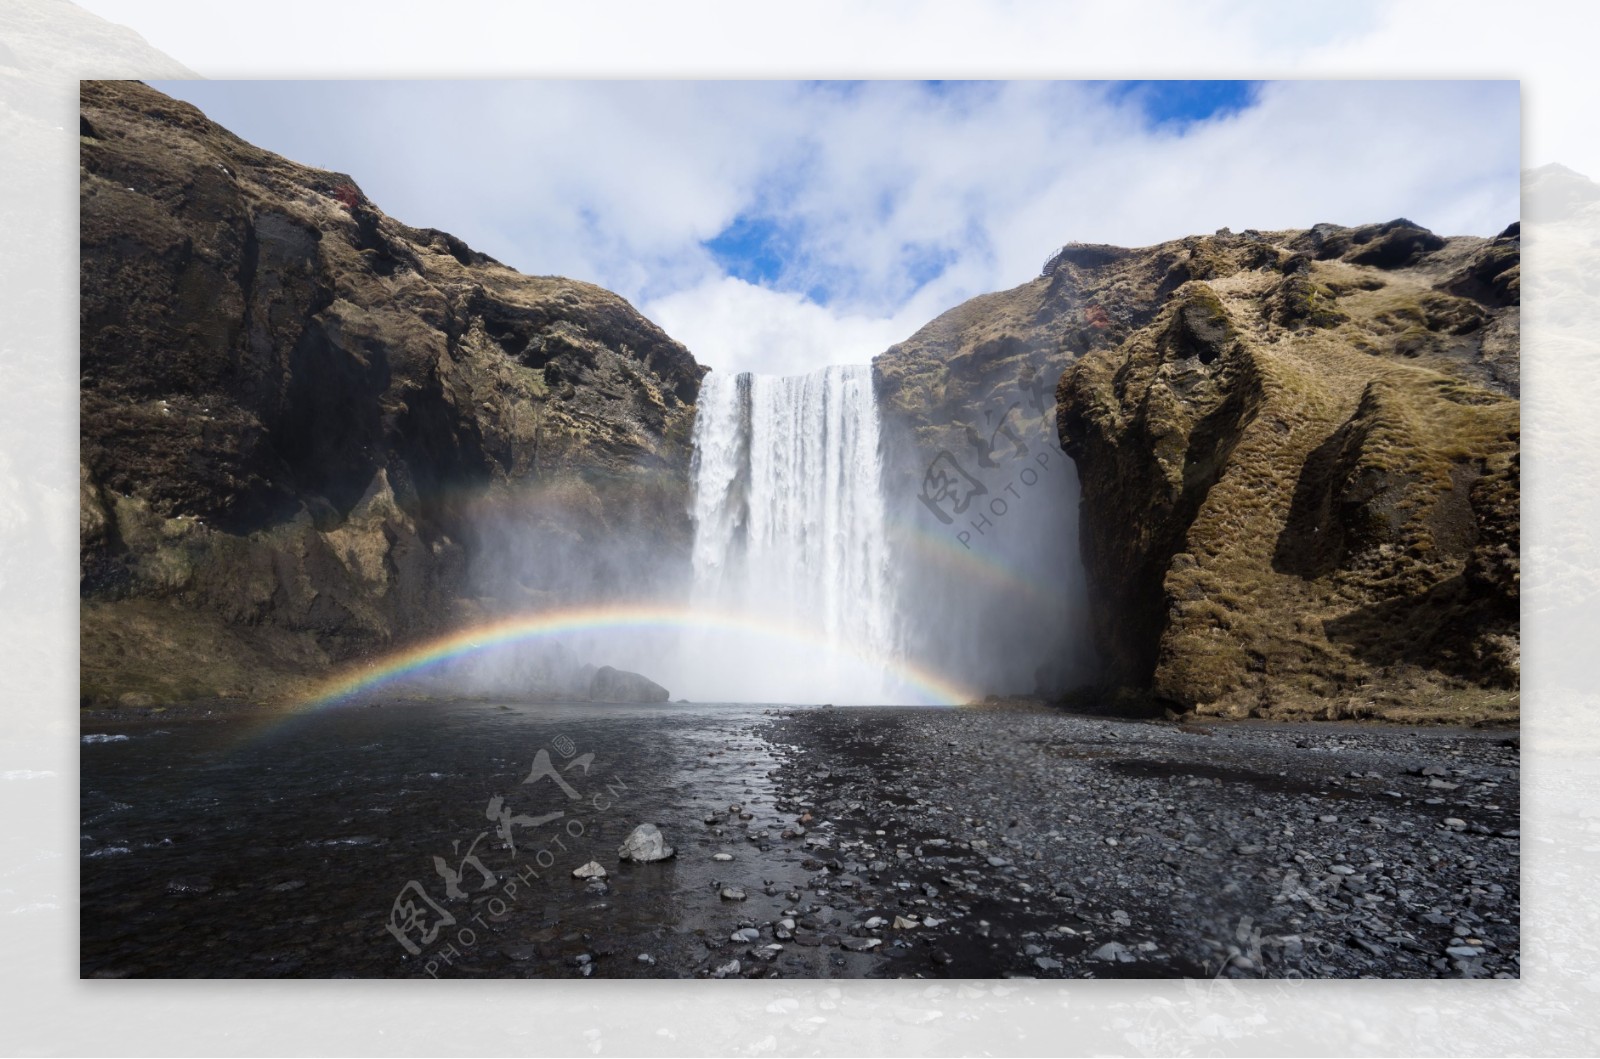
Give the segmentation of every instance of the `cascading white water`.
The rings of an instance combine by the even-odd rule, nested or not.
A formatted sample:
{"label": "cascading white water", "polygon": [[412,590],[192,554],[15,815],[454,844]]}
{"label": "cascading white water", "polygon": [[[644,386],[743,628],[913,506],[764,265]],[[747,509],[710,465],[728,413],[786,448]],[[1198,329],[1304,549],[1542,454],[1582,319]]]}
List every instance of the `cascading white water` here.
{"label": "cascading white water", "polygon": [[[752,631],[702,636],[695,651],[714,672],[697,681],[718,697],[762,701],[894,701],[903,696],[889,670],[897,654],[894,586],[888,552],[877,411],[869,366],[830,367],[802,377],[709,374],[702,386],[695,425],[693,603],[698,608],[748,617]],[[797,644],[793,638],[758,631],[773,625],[808,632],[826,642]]]}

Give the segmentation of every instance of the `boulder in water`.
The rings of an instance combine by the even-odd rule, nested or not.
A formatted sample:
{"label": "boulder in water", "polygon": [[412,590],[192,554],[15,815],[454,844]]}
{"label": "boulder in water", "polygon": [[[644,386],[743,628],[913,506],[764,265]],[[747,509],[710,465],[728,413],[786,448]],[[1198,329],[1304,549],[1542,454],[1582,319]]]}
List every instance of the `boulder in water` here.
{"label": "boulder in water", "polygon": [[674,856],[674,848],[666,844],[663,834],[656,825],[647,823],[639,825],[632,831],[619,848],[618,853],[619,859],[626,861],[647,862],[663,860]]}
{"label": "boulder in water", "polygon": [[595,671],[589,686],[589,697],[592,701],[615,703],[652,703],[669,701],[669,693],[667,689],[637,673],[619,670],[609,666],[603,666]]}

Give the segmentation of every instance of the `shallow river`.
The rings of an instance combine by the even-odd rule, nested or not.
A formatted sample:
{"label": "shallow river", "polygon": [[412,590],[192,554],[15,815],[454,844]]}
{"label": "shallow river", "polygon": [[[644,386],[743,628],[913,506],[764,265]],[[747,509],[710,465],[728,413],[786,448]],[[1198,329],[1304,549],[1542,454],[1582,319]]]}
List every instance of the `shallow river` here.
{"label": "shallow river", "polygon": [[[711,959],[704,936],[723,941],[744,922],[772,922],[807,876],[788,844],[761,852],[735,814],[730,828],[707,827],[705,817],[735,804],[777,833],[796,819],[773,805],[774,748],[753,733],[771,707],[743,705],[573,706],[447,702],[337,708],[284,720],[210,718],[85,727],[82,746],[81,967],[85,976],[477,976],[536,975],[671,976],[691,973]],[[781,970],[792,975],[871,974],[872,955],[790,947]],[[658,823],[678,856],[656,863],[619,864],[616,849],[637,823]],[[572,878],[572,871],[593,858],[609,872],[603,885]],[[722,897],[723,888],[744,890],[744,902]]]}

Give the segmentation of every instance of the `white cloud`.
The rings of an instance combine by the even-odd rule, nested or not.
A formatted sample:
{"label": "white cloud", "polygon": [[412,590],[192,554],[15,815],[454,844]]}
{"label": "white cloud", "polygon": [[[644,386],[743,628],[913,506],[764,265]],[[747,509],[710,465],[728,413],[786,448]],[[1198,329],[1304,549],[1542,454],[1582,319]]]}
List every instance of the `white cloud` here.
{"label": "white cloud", "polygon": [[[348,170],[381,207],[410,223],[443,228],[524,271],[573,275],[617,289],[713,367],[792,371],[871,356],[971,295],[1027,281],[1053,249],[1069,239],[1139,245],[1218,229],[1302,227],[1325,220],[1351,224],[1406,216],[1444,233],[1492,234],[1518,215],[1518,100],[1514,84],[1421,82],[1278,82],[1263,86],[1255,106],[1183,129],[1149,126],[1133,103],[1077,82],[999,82],[936,94],[903,81],[818,86],[787,82],[519,82],[188,83],[162,86],[191,98],[241,135],[305,161]],[[740,216],[764,218],[784,235],[783,267],[761,287],[727,276],[705,244]],[[821,288],[823,305],[803,293]]]}
{"label": "white cloud", "polygon": [[775,374],[801,374],[829,364],[862,363],[915,330],[927,319],[907,310],[883,318],[823,307],[795,292],[778,292],[724,275],[643,305],[644,313],[694,351],[698,359],[721,371]]}

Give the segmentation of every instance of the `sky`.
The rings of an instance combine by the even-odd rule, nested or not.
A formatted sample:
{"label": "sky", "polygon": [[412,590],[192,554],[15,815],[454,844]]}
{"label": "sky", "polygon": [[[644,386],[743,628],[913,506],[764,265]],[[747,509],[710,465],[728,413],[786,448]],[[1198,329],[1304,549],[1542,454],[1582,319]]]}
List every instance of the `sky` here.
{"label": "sky", "polygon": [[249,141],[303,163],[349,173],[383,211],[411,225],[443,229],[522,272],[572,276],[616,290],[716,370],[797,374],[831,364],[864,362],[967,297],[1027,282],[1059,245],[1072,240],[1138,246],[1217,230],[1362,223],[1407,217],[1442,234],[1492,235],[1519,216],[1520,90],[1516,81],[393,81],[194,81],[153,82]]}

